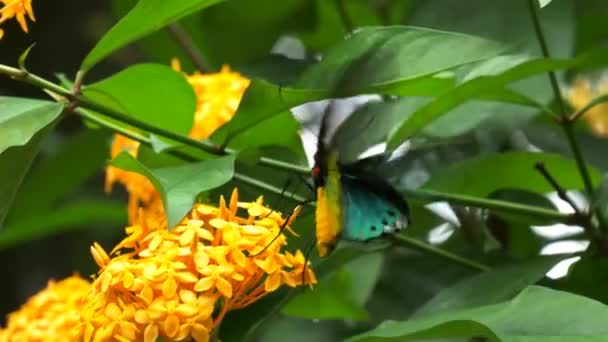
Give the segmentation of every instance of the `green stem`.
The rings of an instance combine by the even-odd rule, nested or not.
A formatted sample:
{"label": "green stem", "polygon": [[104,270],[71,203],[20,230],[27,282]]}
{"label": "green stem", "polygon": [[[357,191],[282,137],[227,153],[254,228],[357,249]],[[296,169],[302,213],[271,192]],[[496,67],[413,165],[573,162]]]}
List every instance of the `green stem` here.
{"label": "green stem", "polygon": [[[90,121],[98,125],[109,129],[116,133],[118,133],[147,146],[152,147],[152,142],[150,138],[140,133],[132,131],[111,121],[102,119],[98,116],[86,110],[78,109],[75,112],[85,119]],[[305,203],[306,199],[296,194],[285,192],[281,189],[272,185],[237,172],[235,172],[234,177],[237,180],[241,182],[279,195],[283,194],[289,198],[292,198],[296,201]],[[196,161],[199,160],[182,152],[169,150],[167,153],[186,161]]]}
{"label": "green stem", "polygon": [[203,72],[208,72],[211,68],[201,54],[199,49],[188,33],[186,31],[179,23],[175,22],[175,23],[168,25],[167,29],[172,36],[188,57],[193,65],[198,71]]}
{"label": "green stem", "polygon": [[416,239],[402,234],[393,235],[393,239],[400,243],[407,245],[407,246],[425,253],[435,255],[450,261],[458,263],[474,270],[483,272],[488,271],[492,268],[488,266],[458,255]]}
{"label": "green stem", "polygon": [[349,15],[346,7],[345,0],[335,0],[336,8],[341,20],[343,26],[347,34],[352,33],[353,29],[354,31],[354,26],[352,21]]}
{"label": "green stem", "polygon": [[[85,97],[73,94],[68,90],[26,71],[6,66],[0,64],[0,74],[5,74],[16,80],[24,82],[45,90],[51,94],[57,101],[68,100],[72,103],[99,113],[98,115],[76,107],[75,112],[85,118],[144,144],[151,145],[151,141],[149,137],[132,131],[102,119],[99,115],[117,120],[150,133],[156,134],[213,154],[222,155],[235,152],[230,150],[223,150],[208,142],[200,141],[154,126],[96,103]],[[420,191],[414,193],[428,199],[453,201],[458,203],[492,209],[515,212],[528,215],[533,214],[548,218],[565,218],[562,214],[537,208],[512,203],[436,192]],[[400,236],[399,240],[410,247],[440,256],[478,270],[488,270],[487,266],[479,264],[435,247],[424,242],[407,237]],[[261,158],[260,163],[267,166],[305,174],[309,172],[307,168],[268,158]],[[278,194],[283,193],[281,189],[244,175],[236,173],[234,178],[243,182]],[[173,155],[191,161],[194,157],[179,152],[169,151]],[[291,196],[298,201],[305,199],[296,195]]]}
{"label": "green stem", "polygon": [[[30,73],[11,67],[0,65],[0,74],[5,74],[15,79],[49,91],[58,102],[61,98],[80,100],[81,107],[93,110],[103,115],[129,124],[134,127],[168,138],[181,142],[186,145],[212,153],[222,155],[235,152],[228,149],[222,151],[216,146],[208,142],[195,140],[188,137],[159,128],[97,104],[81,96],[75,98],[68,90]],[[538,207],[528,206],[510,202],[493,200],[482,198],[429,191],[418,190],[410,192],[411,196],[430,200],[447,201],[494,210],[499,210],[551,219],[567,220],[568,215]],[[307,175],[309,174],[309,168],[269,158],[261,157],[260,163],[266,166]],[[131,137],[135,133],[104,120],[98,124]],[[96,122],[100,120],[97,116],[90,113],[87,116],[86,111],[76,111],[79,115]],[[148,137],[138,136],[142,139],[133,138],[137,140],[145,139],[147,144],[151,141]],[[265,184],[265,189],[276,193],[274,187],[268,188]],[[250,179],[244,182],[251,183]],[[302,198],[296,195],[297,200]]]}
{"label": "green stem", "polygon": [[[587,193],[590,198],[593,193],[593,186],[589,172],[577,140],[576,139],[573,126],[574,121],[569,120],[569,118],[564,101],[563,97],[561,93],[555,72],[551,71],[548,74],[553,91],[561,111],[562,119],[560,123],[563,128],[572,151]],[[540,45],[542,53],[545,58],[550,58],[548,46],[543,33],[538,14],[537,7],[537,0],[528,0],[529,10],[533,23],[535,33]]]}
{"label": "green stem", "polygon": [[445,193],[431,190],[425,190],[419,189],[417,190],[408,190],[404,191],[407,196],[427,201],[448,201],[448,202],[462,205],[487,209],[496,211],[509,212],[507,213],[526,215],[532,217],[544,219],[552,219],[558,222],[568,223],[573,220],[572,215],[545,208],[506,201],[483,198],[458,194]]}
{"label": "green stem", "polygon": [[[49,91],[64,98],[77,105],[94,111],[102,115],[119,121],[144,131],[161,136],[165,137],[188,146],[202,150],[211,154],[218,155],[234,154],[236,151],[226,148],[222,148],[208,141],[204,141],[196,140],[184,135],[170,131],[164,129],[120,112],[97,103],[83,96],[71,94],[71,91],[26,71],[10,67],[4,65],[0,65],[0,74],[4,74],[16,80],[24,82]],[[262,157],[259,161],[261,165],[282,169],[286,171],[309,174],[310,170],[304,167],[291,164],[281,161],[266,157]]]}
{"label": "green stem", "polygon": [[[482,271],[487,271],[489,267],[433,246],[424,242],[405,236],[397,236],[396,239],[399,243],[404,244],[414,249],[433,254],[438,256],[474,269]],[[99,125],[110,129],[115,132],[130,138],[151,147],[151,140],[147,137],[139,133],[131,131],[115,124],[110,121],[100,119],[99,117],[85,110],[77,109],[76,112],[84,118]],[[274,186],[242,174],[235,173],[235,179],[249,185],[278,194],[284,194],[283,190]],[[307,199],[295,194],[285,194],[288,196],[299,202],[305,202]],[[190,157],[175,151],[167,151],[177,157],[188,160]],[[424,195],[428,196],[429,192]]]}
{"label": "green stem", "polygon": [[601,104],[604,103],[608,102],[608,94],[607,94],[596,97],[592,100],[585,106],[576,112],[572,114],[572,116],[568,119],[571,121],[577,121],[580,117],[584,116],[587,112],[596,106]]}

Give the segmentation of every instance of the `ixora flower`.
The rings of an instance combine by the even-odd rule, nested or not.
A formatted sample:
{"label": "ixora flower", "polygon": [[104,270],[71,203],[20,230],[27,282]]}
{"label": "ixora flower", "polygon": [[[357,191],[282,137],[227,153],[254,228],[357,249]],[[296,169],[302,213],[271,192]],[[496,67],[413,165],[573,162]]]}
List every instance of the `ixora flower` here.
{"label": "ixora flower", "polygon": [[[264,206],[261,196],[256,202],[238,202],[238,192],[235,188],[228,204],[222,196],[218,207],[196,204],[180,224],[170,230],[164,228],[152,229],[144,223],[137,223],[127,228],[127,237],[108,255],[100,245],[94,244],[90,250],[101,269],[93,282],[86,307],[82,311],[82,324],[77,330],[84,341],[155,341],[160,335],[166,340],[185,340],[208,341],[213,331],[219,326],[227,312],[248,306],[284,285],[291,287],[316,284],[316,278],[301,252],[291,253],[283,250],[287,243],[287,237],[280,232],[282,225],[291,223],[293,215],[286,221],[280,214]],[[239,209],[246,214],[239,216]]]}
{"label": "ixora flower", "polygon": [[[23,31],[27,33],[28,29],[26,15],[31,21],[35,21],[34,13],[32,7],[31,0],[0,0],[0,3],[4,5],[0,9],[0,25],[9,19],[16,18]],[[4,32],[0,27],[0,40],[3,36]]]}
{"label": "ixora flower", "polygon": [[[596,97],[608,94],[608,80],[604,79],[596,84],[592,84],[588,79],[577,79],[568,93],[568,99],[570,103],[575,110],[580,110]],[[582,118],[586,121],[590,128],[597,136],[608,137],[608,103],[603,103],[593,107],[584,114]]]}
{"label": "ixora flower", "polygon": [[[196,92],[197,106],[194,114],[194,123],[189,136],[196,139],[206,139],[217,129],[230,120],[236,111],[242,96],[250,81],[239,74],[230,70],[229,66],[224,66],[219,73],[202,74],[198,72],[191,75],[183,74]],[[106,171],[105,191],[110,192],[115,183],[122,183],[129,194],[128,209],[129,223],[136,222],[140,209],[146,211],[144,216],[148,217],[163,218],[164,214],[161,197],[147,178],[139,174],[108,166]],[[114,138],[110,153],[112,159],[121,152],[126,151],[136,158],[139,147],[139,143],[123,136],[117,134]],[[172,65],[177,72],[181,70],[178,60],[173,60]],[[155,219],[154,221],[163,225],[163,219]]]}
{"label": "ixora flower", "polygon": [[0,330],[0,341],[53,341],[74,340],[78,338],[74,331],[80,326],[80,312],[85,306],[87,294],[91,287],[91,283],[79,276],[75,275],[60,281],[51,280],[45,288],[30,298],[18,311],[11,313],[8,317],[6,328]]}

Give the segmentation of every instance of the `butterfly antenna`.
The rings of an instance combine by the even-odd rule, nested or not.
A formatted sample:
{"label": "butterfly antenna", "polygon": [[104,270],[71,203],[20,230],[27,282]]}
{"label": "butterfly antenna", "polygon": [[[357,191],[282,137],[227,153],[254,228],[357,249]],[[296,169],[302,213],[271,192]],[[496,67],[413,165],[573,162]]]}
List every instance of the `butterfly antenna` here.
{"label": "butterfly antenna", "polygon": [[312,184],[311,184],[305,179],[303,175],[299,174],[297,175],[300,181],[310,190],[313,195],[316,195],[316,192]]}
{"label": "butterfly antenna", "polygon": [[313,202],[309,200],[303,202],[299,202],[297,206],[291,211],[287,218],[283,223],[280,228],[279,231],[267,245],[260,251],[254,254],[250,254],[249,257],[256,257],[258,256],[267,250],[281,235],[289,223],[290,223],[291,219],[299,210],[298,208],[303,206],[311,202]]}
{"label": "butterfly antenna", "polygon": [[[285,197],[285,193],[291,184],[292,180],[291,174],[287,179],[287,180],[284,186],[281,191],[278,204],[277,206],[282,212],[283,201]],[[264,216],[263,217],[263,218],[267,218],[268,217],[273,213],[278,212],[274,209]]]}

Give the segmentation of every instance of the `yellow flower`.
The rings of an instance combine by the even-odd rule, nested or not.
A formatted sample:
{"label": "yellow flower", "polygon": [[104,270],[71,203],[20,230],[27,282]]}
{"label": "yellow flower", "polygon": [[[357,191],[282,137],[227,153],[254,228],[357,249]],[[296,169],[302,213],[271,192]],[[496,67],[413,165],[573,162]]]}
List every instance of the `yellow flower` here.
{"label": "yellow flower", "polygon": [[80,324],[79,313],[84,307],[88,292],[91,284],[87,280],[75,275],[57,282],[50,280],[47,287],[33,296],[16,312],[9,314],[6,328],[0,330],[0,341],[54,341],[73,340]]}
{"label": "yellow flower", "polygon": [[[109,256],[98,243],[91,246],[92,254],[100,270],[92,285],[88,303],[82,314],[80,333],[84,341],[134,340],[153,341],[160,336],[167,340],[193,339],[197,341],[208,341],[212,331],[218,327],[227,312],[247,306],[285,285],[292,287],[316,284],[316,278],[301,252],[284,252],[288,238],[279,231],[286,221],[281,215],[264,206],[261,199],[252,203],[238,202],[238,190],[234,189],[228,206],[222,196],[218,207],[196,204],[185,218],[170,231],[165,228],[150,230],[135,224],[127,229],[128,235]],[[250,208],[255,214],[238,215],[239,208]]]}
{"label": "yellow flower", "polygon": [[[35,21],[31,0],[0,0],[3,6],[0,10],[0,25],[9,19],[16,18],[21,27],[23,31],[27,33],[28,31],[26,16],[27,15],[31,21]],[[4,31],[0,28],[0,39],[3,37]]]}
{"label": "yellow flower", "polygon": [[[235,112],[245,90],[249,84],[249,80],[237,73],[230,71],[229,67],[224,66],[219,73],[203,74],[197,72],[191,75],[184,75],[195,91],[197,98],[197,107],[194,116],[194,123],[189,136],[196,139],[206,139],[217,129],[231,119]],[[105,186],[106,192],[111,191],[114,183],[122,183],[129,194],[128,209],[129,222],[134,223],[137,219],[140,210],[147,211],[143,216],[150,220],[147,226],[154,226],[158,227],[164,225],[164,211],[161,197],[147,178],[139,174],[122,170],[109,165],[106,169],[106,179]],[[110,155],[112,159],[121,152],[126,151],[136,158],[139,147],[139,143],[117,134],[114,138],[111,148]],[[179,64],[175,59],[172,63],[174,69],[180,70]]]}
{"label": "yellow flower", "polygon": [[[196,72],[191,75],[184,74],[186,78],[193,88],[196,94],[197,100],[197,107],[194,119],[194,124],[189,135],[194,138],[199,139],[206,139],[216,130],[232,118],[237,109],[243,94],[250,82],[247,78],[245,78],[238,73],[231,71],[228,66],[223,66],[219,73],[207,74],[203,74]],[[171,64],[175,70],[180,71],[181,69],[178,61],[174,59]]]}
{"label": "yellow flower", "polygon": [[[580,110],[596,97],[608,94],[608,81],[606,80],[600,82],[596,85],[592,85],[590,81],[585,79],[577,79],[574,83],[568,94],[568,99],[570,103],[575,110]],[[588,124],[591,130],[598,136],[608,137],[608,103],[602,103],[588,110],[582,117]]]}

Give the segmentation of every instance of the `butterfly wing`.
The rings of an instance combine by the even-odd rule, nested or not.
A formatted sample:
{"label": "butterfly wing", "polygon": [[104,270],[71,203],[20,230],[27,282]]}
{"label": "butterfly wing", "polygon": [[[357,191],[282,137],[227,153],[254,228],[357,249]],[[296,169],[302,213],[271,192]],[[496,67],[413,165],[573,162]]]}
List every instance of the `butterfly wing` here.
{"label": "butterfly wing", "polygon": [[371,182],[351,176],[342,175],[342,203],[343,221],[341,235],[342,239],[357,241],[364,241],[376,238],[384,234],[394,233],[408,227],[408,211],[405,202],[392,187],[382,182]]}

